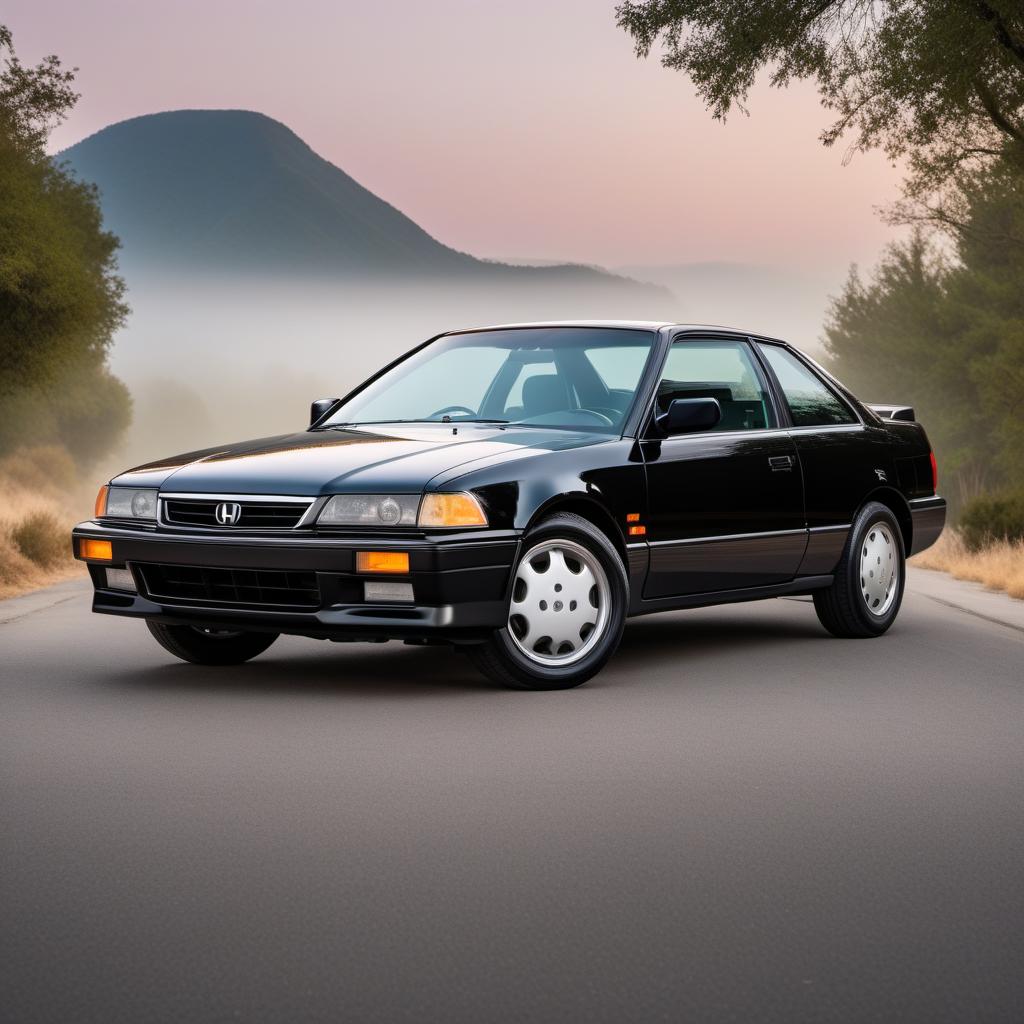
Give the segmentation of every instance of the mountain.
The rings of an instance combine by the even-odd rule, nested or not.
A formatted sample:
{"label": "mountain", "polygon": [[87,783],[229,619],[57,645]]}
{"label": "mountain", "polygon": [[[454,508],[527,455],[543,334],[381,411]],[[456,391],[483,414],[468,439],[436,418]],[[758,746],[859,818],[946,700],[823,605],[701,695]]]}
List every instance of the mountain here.
{"label": "mountain", "polygon": [[516,267],[475,258],[444,245],[399,211],[319,155],[286,126],[260,113],[237,110],[181,110],[143,116],[111,125],[57,155],[83,180],[98,184],[106,225],[123,240],[122,265],[129,275],[138,270],[215,271],[237,273],[260,271],[337,279],[395,277],[465,279],[514,284],[553,281],[623,289],[664,300],[666,291],[587,267]]}

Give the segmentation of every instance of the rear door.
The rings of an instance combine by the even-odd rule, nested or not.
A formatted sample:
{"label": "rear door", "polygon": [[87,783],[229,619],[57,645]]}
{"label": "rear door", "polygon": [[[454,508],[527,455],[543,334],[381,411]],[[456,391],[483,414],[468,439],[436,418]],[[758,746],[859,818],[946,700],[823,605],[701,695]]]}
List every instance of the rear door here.
{"label": "rear door", "polygon": [[653,422],[648,424],[641,446],[647,470],[649,499],[646,535],[650,545],[650,569],[644,592],[645,600],[767,585],[792,580],[803,557],[807,539],[801,478],[794,441],[779,420],[762,367],[746,338],[685,337],[674,342],[669,352],[655,398],[656,412],[663,412],[674,398],[715,397],[722,408],[722,421],[711,431],[662,438]]}

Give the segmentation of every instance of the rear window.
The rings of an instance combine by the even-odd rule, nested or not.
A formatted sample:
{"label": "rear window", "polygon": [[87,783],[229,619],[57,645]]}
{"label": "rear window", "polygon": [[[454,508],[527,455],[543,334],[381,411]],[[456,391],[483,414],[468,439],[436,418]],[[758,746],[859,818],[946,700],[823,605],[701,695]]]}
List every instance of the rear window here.
{"label": "rear window", "polygon": [[814,372],[795,356],[780,346],[759,344],[759,348],[776,375],[790,410],[794,426],[819,426],[849,424],[858,422],[850,408]]}

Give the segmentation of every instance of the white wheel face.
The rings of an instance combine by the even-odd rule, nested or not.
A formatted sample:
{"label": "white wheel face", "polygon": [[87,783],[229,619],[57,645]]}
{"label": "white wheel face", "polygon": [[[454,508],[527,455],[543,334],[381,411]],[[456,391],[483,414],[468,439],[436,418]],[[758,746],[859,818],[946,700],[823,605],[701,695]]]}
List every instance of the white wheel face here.
{"label": "white wheel face", "polygon": [[566,540],[555,539],[542,542],[530,548],[520,561],[516,570],[509,612],[507,631],[513,642],[529,660],[547,667],[560,667],[579,661],[597,644],[607,627],[610,610],[611,593],[606,573],[595,555],[582,545]]}
{"label": "white wheel face", "polygon": [[874,616],[881,617],[888,613],[898,594],[900,568],[899,549],[890,527],[885,522],[876,522],[867,529],[862,540],[860,560],[860,584],[861,594],[868,612]]}

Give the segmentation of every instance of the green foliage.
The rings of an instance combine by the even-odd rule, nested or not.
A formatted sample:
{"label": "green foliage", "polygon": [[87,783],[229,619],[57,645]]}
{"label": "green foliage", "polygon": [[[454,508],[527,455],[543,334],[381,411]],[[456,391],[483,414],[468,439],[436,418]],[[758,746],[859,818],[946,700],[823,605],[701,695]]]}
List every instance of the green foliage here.
{"label": "green foliage", "polygon": [[617,7],[618,24],[633,36],[638,54],[645,57],[660,42],[663,47],[662,64],[688,74],[715,117],[724,119],[735,105],[741,109],[758,74],[767,70],[773,85],[784,86],[796,78],[816,81],[825,106],[836,114],[835,120],[821,135],[827,145],[848,134],[855,149],[882,148],[892,159],[905,158],[911,171],[907,192],[915,199],[925,198],[959,177],[965,167],[1006,159],[1024,168],[1024,6],[1017,0],[780,0],[752,3],[747,0],[628,0]]}
{"label": "green foliage", "polygon": [[132,419],[132,401],[127,387],[102,364],[84,362],[76,368],[61,371],[48,386],[18,389],[0,399],[0,453],[16,451],[25,446],[60,444],[72,454],[80,467],[88,467],[100,459],[126,430]]}
{"label": "green foliage", "polygon": [[977,551],[994,541],[1024,541],[1024,488],[1013,491],[977,497],[966,504],[961,514],[958,526],[965,545],[972,551]]}
{"label": "green foliage", "polygon": [[[104,230],[96,190],[55,166],[43,149],[47,133],[77,99],[70,86],[73,76],[52,56],[35,68],[24,68],[13,54],[10,33],[0,26],[0,57],[7,54],[0,76],[0,418],[0,452],[22,441],[65,440],[71,450],[89,460],[100,454],[126,425],[130,408],[124,388],[106,370],[107,353],[114,333],[127,316],[123,282],[116,274],[117,238]],[[103,409],[98,405],[104,398],[117,400],[117,409]]]}
{"label": "green foliage", "polygon": [[59,59],[53,55],[47,57],[36,67],[24,67],[14,53],[12,35],[6,26],[0,25],[0,54],[6,52],[5,66],[0,73],[0,136],[12,141],[28,153],[38,155],[42,150],[50,131],[63,119],[79,97],[72,89],[75,71],[62,68]]}
{"label": "green foliage", "polygon": [[907,242],[891,246],[868,283],[853,271],[841,296],[833,304],[824,337],[833,372],[867,400],[912,403],[925,426],[937,452],[945,490],[957,505],[988,489],[1024,482],[1024,296],[1024,247],[1012,240],[1018,226],[1024,230],[1024,199],[1012,178],[998,168],[976,176],[964,198],[965,226],[953,253],[944,256],[918,232]]}

